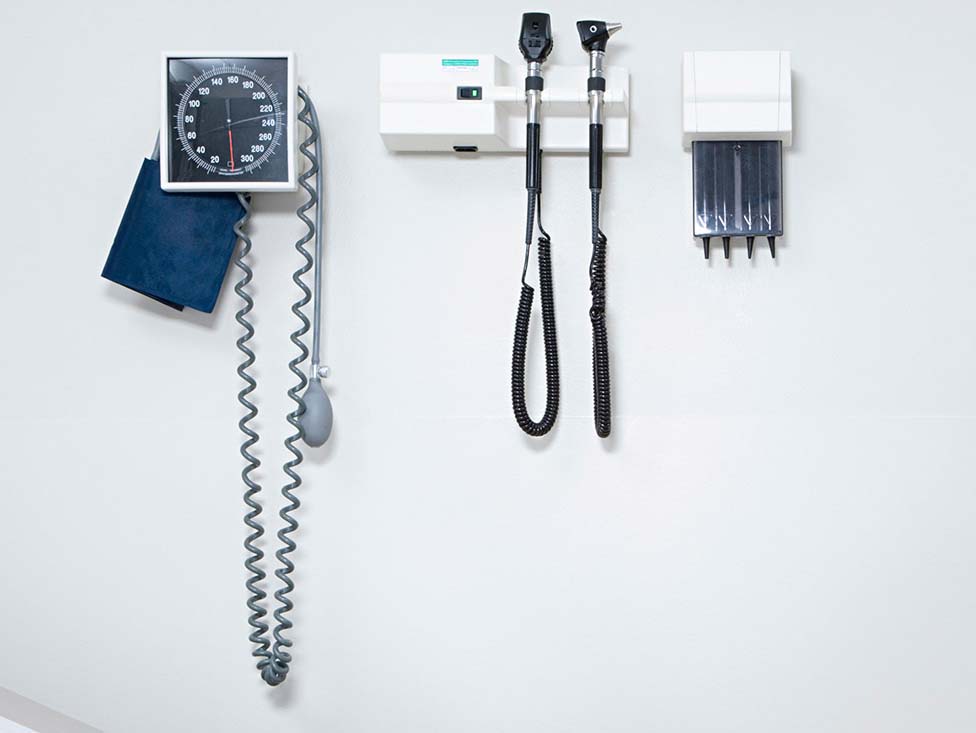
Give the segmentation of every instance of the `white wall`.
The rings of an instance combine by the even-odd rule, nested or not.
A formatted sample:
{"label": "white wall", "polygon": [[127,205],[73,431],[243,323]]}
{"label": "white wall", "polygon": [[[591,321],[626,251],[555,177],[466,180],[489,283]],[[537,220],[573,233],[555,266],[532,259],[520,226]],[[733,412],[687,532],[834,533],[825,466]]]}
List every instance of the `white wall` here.
{"label": "white wall", "polygon": [[[79,3],[9,0],[0,7],[0,37],[8,66],[3,80],[0,413],[0,684],[110,732],[340,731],[344,733],[659,732],[971,731],[976,725],[973,444],[976,437],[974,179],[972,8],[953,3],[874,6],[861,2],[552,3],[558,63],[583,63],[574,21],[594,14],[625,23],[610,52],[633,72],[633,153],[608,162],[605,227],[610,243],[610,322],[614,367],[615,435],[602,444],[591,429],[585,158],[560,157],[546,162],[546,219],[553,234],[564,395],[558,430],[546,441],[525,439],[509,414],[509,364],[521,255],[523,162],[517,157],[396,156],[385,152],[376,130],[379,51],[479,51],[514,60],[521,2],[404,4],[222,1]],[[293,679],[277,691],[265,689],[251,665],[244,603],[234,299],[228,289],[213,317],[173,313],[98,278],[142,156],[151,148],[157,122],[158,52],[167,47],[292,47],[319,107],[327,137],[327,357],[337,418],[335,441],[307,461],[302,499]],[[705,263],[690,237],[690,159],[680,146],[680,51],[696,48],[783,48],[793,51],[796,144],[785,160],[787,233],[774,264],[766,251]],[[257,323],[266,478],[277,489],[287,378],[297,196],[256,198]],[[541,348],[535,348],[533,399],[541,404]]]}

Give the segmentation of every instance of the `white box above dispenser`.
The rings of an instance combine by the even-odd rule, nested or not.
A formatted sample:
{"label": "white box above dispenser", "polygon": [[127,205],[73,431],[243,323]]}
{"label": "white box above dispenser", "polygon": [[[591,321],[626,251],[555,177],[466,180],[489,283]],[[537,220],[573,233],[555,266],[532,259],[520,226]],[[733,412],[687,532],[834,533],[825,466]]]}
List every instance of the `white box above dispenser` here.
{"label": "white box above dispenser", "polygon": [[693,141],[708,140],[778,140],[788,149],[792,141],[791,57],[788,51],[697,51],[683,53],[683,142],[685,148],[690,148]]}

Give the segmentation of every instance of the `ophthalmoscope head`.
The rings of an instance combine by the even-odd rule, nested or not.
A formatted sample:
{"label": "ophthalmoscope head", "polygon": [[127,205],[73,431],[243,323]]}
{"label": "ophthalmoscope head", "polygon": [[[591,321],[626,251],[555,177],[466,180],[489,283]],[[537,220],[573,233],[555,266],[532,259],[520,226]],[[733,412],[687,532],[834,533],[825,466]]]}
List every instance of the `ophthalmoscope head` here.
{"label": "ophthalmoscope head", "polygon": [[591,20],[577,21],[577,27],[583,48],[588,52],[599,51],[606,51],[607,39],[622,28],[622,23]]}
{"label": "ophthalmoscope head", "polygon": [[541,63],[545,61],[551,52],[553,44],[550,15],[547,13],[532,12],[523,14],[518,46],[523,58],[530,63],[534,62]]}

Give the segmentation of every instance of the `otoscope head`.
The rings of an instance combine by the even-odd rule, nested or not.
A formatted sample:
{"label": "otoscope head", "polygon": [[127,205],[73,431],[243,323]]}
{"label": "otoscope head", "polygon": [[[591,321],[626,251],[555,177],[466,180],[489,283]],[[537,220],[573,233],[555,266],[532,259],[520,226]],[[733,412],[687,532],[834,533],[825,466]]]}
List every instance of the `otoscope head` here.
{"label": "otoscope head", "polygon": [[523,14],[518,46],[526,62],[544,62],[552,51],[553,40],[550,17],[549,13],[532,12]]}
{"label": "otoscope head", "polygon": [[319,447],[327,441],[331,433],[333,422],[333,411],[330,399],[325,391],[319,378],[315,377],[310,380],[302,399],[306,409],[300,419],[304,434],[303,439],[306,444],[312,447]]}
{"label": "otoscope head", "polygon": [[579,33],[582,46],[587,51],[605,51],[607,42],[610,36],[611,36],[622,28],[622,24],[617,22],[611,22],[591,20],[583,20],[577,22],[577,28]]}

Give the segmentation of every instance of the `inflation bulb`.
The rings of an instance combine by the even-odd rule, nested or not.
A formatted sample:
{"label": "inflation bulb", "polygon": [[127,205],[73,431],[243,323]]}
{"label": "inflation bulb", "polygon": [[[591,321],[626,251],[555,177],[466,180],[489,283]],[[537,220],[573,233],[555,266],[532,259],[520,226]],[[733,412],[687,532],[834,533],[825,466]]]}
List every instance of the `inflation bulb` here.
{"label": "inflation bulb", "polygon": [[323,387],[321,378],[313,377],[309,382],[308,386],[301,399],[304,404],[304,412],[300,419],[304,442],[311,447],[318,447],[324,444],[330,436],[333,424],[333,410],[331,402]]}

